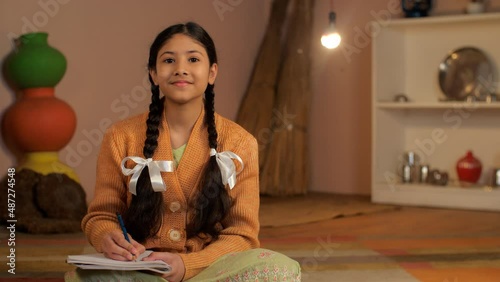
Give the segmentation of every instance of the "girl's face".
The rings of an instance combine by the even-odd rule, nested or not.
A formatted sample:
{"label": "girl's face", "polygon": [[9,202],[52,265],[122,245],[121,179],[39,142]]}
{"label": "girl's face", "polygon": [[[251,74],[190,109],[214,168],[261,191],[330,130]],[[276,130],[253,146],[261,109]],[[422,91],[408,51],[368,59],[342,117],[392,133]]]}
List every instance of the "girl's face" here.
{"label": "girl's face", "polygon": [[183,34],[176,34],[166,42],[157,55],[156,70],[150,70],[151,76],[155,84],[158,85],[161,91],[165,96],[167,101],[177,104],[185,104],[196,101],[201,102],[203,95],[208,83],[214,84],[217,74],[217,64],[210,65],[209,59],[205,48],[198,42],[190,37]]}

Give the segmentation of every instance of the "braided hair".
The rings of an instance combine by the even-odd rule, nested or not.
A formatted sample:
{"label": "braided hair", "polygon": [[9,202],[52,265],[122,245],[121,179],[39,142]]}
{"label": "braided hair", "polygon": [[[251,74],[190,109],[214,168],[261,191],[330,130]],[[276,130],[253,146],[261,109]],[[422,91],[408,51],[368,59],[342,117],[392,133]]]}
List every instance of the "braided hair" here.
{"label": "braided hair", "polygon": [[[223,184],[222,179],[221,172],[216,160],[216,156],[211,156],[205,169],[199,188],[200,192],[194,203],[194,215],[187,229],[187,237],[195,236],[199,233],[205,233],[217,239],[219,231],[216,224],[222,221],[227,213],[231,205],[231,200],[228,193]],[[208,85],[205,94],[205,120],[207,127],[209,139],[209,146],[213,149],[217,149],[217,134],[214,117],[214,96],[213,85]]]}
{"label": "braided hair", "polygon": [[[220,229],[218,225],[226,216],[231,206],[231,199],[223,184],[220,170],[215,156],[211,156],[202,175],[197,195],[189,205],[194,209],[186,229],[187,238],[203,235],[208,235],[215,239],[219,236]],[[148,169],[143,169],[137,183],[137,195],[133,195],[130,206],[125,214],[125,224],[128,231],[136,241],[143,242],[155,236],[160,229],[164,208],[162,193],[153,192]],[[200,25],[191,22],[171,26],[159,33],[150,48],[148,70],[155,70],[157,57],[160,50],[165,43],[176,34],[184,34],[199,42],[206,50],[209,60],[210,66],[217,62],[217,57],[214,42],[205,30]],[[150,75],[150,79],[152,96],[147,123],[146,137],[143,152],[145,158],[152,158],[158,145],[159,128],[162,118],[164,103],[164,98],[160,98],[160,91]],[[207,127],[209,148],[217,150],[218,145],[214,114],[214,85],[208,84],[205,93],[205,122]]]}

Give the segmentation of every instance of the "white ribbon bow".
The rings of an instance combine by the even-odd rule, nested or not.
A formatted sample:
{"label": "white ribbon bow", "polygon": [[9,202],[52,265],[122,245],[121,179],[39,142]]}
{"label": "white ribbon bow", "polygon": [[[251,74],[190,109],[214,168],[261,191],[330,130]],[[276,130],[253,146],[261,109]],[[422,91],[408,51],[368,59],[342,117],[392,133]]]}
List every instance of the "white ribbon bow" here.
{"label": "white ribbon bow", "polygon": [[[218,165],[221,171],[222,180],[224,185],[229,184],[230,190],[234,187],[236,183],[236,175],[241,172],[244,166],[242,159],[234,153],[230,151],[226,151],[219,153],[213,148],[210,151],[210,156],[215,156]],[[240,171],[236,172],[236,168],[234,163],[232,159],[236,159],[241,165]]]}
{"label": "white ribbon bow", "polygon": [[[121,165],[122,173],[127,176],[133,174],[131,178],[129,186],[129,190],[132,194],[136,195],[136,187],[138,179],[142,171],[146,167],[148,167],[152,187],[155,192],[159,192],[166,191],[166,187],[162,179],[160,172],[174,172],[174,165],[173,161],[153,161],[152,158],[145,159],[140,157],[133,156],[131,157],[127,157],[122,160]],[[125,167],[125,162],[129,159],[137,163],[133,169],[129,169]]]}

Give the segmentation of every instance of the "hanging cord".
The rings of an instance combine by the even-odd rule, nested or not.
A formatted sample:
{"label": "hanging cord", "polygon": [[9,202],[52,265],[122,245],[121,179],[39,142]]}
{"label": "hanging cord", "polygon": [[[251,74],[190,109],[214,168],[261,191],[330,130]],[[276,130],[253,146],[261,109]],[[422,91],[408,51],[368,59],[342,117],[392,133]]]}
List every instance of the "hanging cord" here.
{"label": "hanging cord", "polygon": [[336,15],[333,8],[334,7],[333,2],[335,1],[331,0],[330,3],[329,21],[329,25],[330,25],[332,29],[336,21]]}

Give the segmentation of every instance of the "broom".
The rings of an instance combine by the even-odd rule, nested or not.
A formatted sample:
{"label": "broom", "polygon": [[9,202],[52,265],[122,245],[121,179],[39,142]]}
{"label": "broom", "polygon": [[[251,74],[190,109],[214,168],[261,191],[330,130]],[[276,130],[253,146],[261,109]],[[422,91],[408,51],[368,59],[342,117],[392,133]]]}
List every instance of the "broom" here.
{"label": "broom", "polygon": [[272,136],[271,127],[271,121],[273,113],[273,109],[276,93],[278,73],[281,61],[282,53],[282,44],[281,40],[282,30],[282,26],[284,21],[289,0],[274,0],[270,17],[266,33],[262,43],[260,49],[249,85],[240,107],[236,122],[254,135],[258,142],[259,146],[259,162],[260,168],[262,168],[268,145]]}
{"label": "broom", "polygon": [[314,1],[292,0],[292,11],[290,17],[289,30],[284,55],[284,59],[279,78],[276,98],[273,111],[280,113],[281,119],[274,119],[272,127],[273,135],[264,160],[264,165],[261,171],[261,193],[272,195],[291,195],[306,194],[309,180],[309,166],[307,136],[307,130],[311,97],[310,84],[310,48]]}

